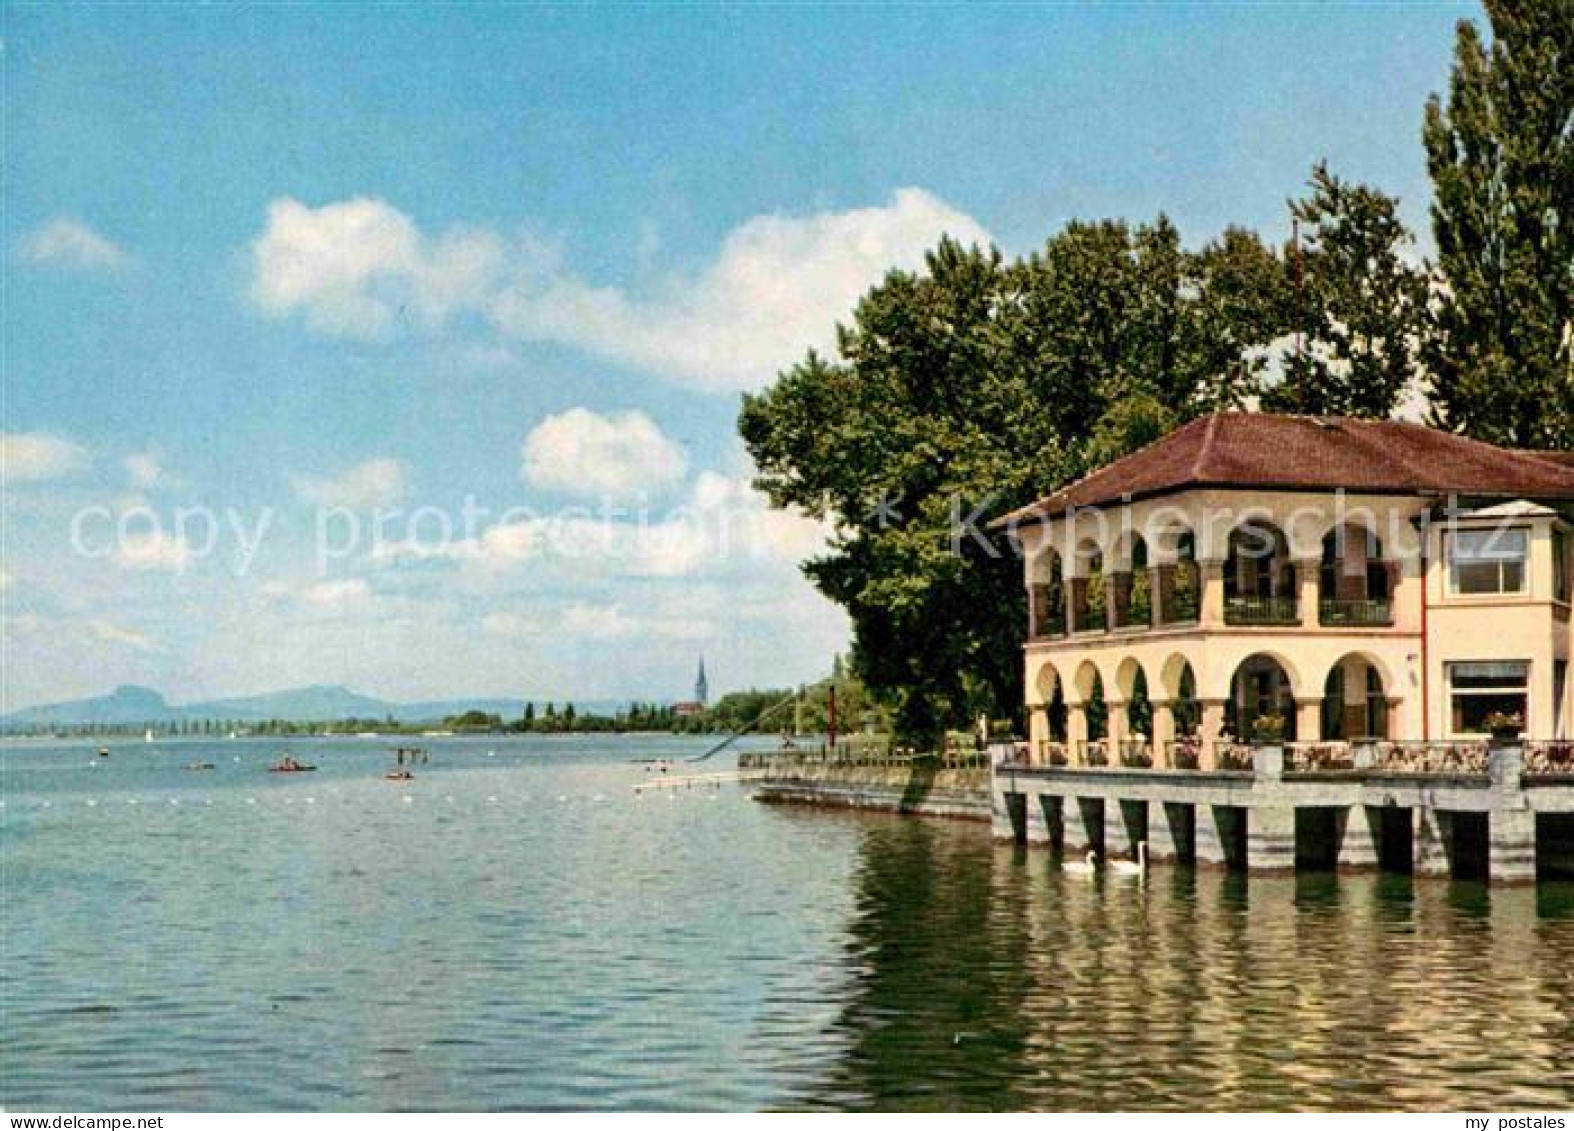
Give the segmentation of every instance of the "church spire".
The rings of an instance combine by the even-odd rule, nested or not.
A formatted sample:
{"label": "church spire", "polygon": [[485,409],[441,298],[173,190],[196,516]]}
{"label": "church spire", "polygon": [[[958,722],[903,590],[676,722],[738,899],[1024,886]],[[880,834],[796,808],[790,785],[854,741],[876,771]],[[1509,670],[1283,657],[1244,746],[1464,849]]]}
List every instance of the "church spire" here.
{"label": "church spire", "polygon": [[699,704],[704,705],[708,702],[708,686],[703,655],[700,655],[695,685],[695,699]]}

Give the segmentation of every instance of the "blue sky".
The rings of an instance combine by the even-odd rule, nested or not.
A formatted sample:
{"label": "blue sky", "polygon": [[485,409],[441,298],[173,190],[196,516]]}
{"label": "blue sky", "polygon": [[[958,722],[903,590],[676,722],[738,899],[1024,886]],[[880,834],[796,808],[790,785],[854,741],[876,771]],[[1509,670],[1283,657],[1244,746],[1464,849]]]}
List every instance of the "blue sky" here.
{"label": "blue sky", "polygon": [[[795,574],[824,531],[763,511],[733,431],[739,396],[830,335],[832,322],[888,264],[913,264],[942,229],[1026,252],[1071,217],[1170,215],[1194,243],[1238,222],[1281,236],[1286,206],[1316,159],[1396,193],[1425,246],[1426,177],[1418,133],[1423,98],[1445,84],[1454,24],[1473,4],[838,7],[20,6],[4,7],[3,430],[6,435],[4,709],[142,681],[180,700],[328,681],[399,699],[478,694],[680,696],[703,649],[719,689],[813,679],[846,637],[845,621]],[[429,509],[339,553],[352,519]],[[174,531],[176,509],[202,507],[225,530],[209,550],[200,530]],[[469,495],[492,512],[469,532],[438,538]],[[248,559],[232,525],[254,532],[268,515],[258,551]]]}

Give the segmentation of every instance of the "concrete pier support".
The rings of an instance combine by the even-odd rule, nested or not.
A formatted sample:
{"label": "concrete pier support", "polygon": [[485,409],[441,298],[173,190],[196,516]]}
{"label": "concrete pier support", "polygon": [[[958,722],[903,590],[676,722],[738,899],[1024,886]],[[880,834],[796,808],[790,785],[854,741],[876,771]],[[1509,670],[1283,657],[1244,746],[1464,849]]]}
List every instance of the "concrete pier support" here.
{"label": "concrete pier support", "polygon": [[1111,859],[1136,859],[1140,842],[1148,839],[1150,822],[1148,803],[1143,801],[1107,800],[1104,804],[1105,823],[1104,836],[1106,856]]}
{"label": "concrete pier support", "polygon": [[1536,814],[1528,809],[1496,811],[1490,814],[1488,875],[1493,883],[1533,883],[1537,876]]}
{"label": "concrete pier support", "polygon": [[1216,805],[1198,805],[1195,809],[1195,850],[1197,863],[1218,867],[1243,867],[1245,862],[1239,859],[1242,825],[1245,819],[1245,810],[1235,807]]}
{"label": "concrete pier support", "polygon": [[1449,815],[1439,810],[1425,807],[1419,807],[1413,810],[1414,829],[1413,838],[1414,865],[1412,870],[1416,876],[1448,876],[1450,872],[1448,845],[1451,832]]}
{"label": "concrete pier support", "polygon": [[1026,806],[1028,798],[1024,794],[998,789],[992,792],[991,821],[992,836],[998,840],[1026,843]]}
{"label": "concrete pier support", "polygon": [[1102,855],[1104,851],[1104,802],[1100,798],[1066,797],[1063,802],[1064,837],[1063,850],[1069,856],[1080,856],[1091,850]]}
{"label": "concrete pier support", "polygon": [[1338,832],[1337,866],[1342,871],[1374,871],[1379,867],[1378,830],[1379,815],[1364,805],[1355,805],[1340,813]]}
{"label": "concrete pier support", "polygon": [[1148,819],[1149,858],[1158,862],[1192,862],[1196,859],[1195,842],[1195,807],[1188,804],[1166,802],[1150,804]]}
{"label": "concrete pier support", "polygon": [[1028,795],[1025,799],[1025,833],[1026,843],[1033,846],[1047,846],[1050,842],[1050,833],[1046,822],[1044,809],[1038,798]]}
{"label": "concrete pier support", "polygon": [[1294,871],[1296,859],[1296,817],[1294,808],[1261,806],[1250,809],[1247,815],[1247,866],[1250,871],[1285,872]]}

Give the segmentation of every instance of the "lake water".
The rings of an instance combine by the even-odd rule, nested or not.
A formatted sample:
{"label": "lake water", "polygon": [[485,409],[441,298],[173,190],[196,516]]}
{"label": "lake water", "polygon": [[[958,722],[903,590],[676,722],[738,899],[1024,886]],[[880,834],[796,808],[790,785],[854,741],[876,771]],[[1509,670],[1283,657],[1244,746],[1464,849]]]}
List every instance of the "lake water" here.
{"label": "lake water", "polygon": [[278,742],[117,742],[104,760],[88,745],[9,744],[0,757],[0,1104],[8,1109],[857,1108],[1568,1108],[1574,1101],[1574,888],[1510,889],[1379,877],[1263,879],[1159,867],[1145,883],[1064,879],[1047,854],[994,844],[980,825],[759,805],[738,787],[635,799],[631,787],[650,775],[632,759],[698,753],[706,740],[580,737],[426,741],[433,759],[406,785],[387,782],[388,744],[354,738],[289,744],[318,773],[268,774]]}

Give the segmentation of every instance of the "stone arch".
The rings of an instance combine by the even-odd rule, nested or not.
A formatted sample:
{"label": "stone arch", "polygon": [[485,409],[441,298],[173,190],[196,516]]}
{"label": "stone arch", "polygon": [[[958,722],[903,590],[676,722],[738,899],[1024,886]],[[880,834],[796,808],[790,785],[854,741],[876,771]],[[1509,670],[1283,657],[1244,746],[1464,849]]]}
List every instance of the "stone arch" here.
{"label": "stone arch", "polygon": [[1225,712],[1226,726],[1239,738],[1249,737],[1259,717],[1272,714],[1280,716],[1284,723],[1284,736],[1288,741],[1297,739],[1297,704],[1303,693],[1303,686],[1293,665],[1279,653],[1264,650],[1250,653],[1236,665],[1231,674]]}
{"label": "stone arch", "polygon": [[1227,540],[1224,579],[1225,599],[1263,600],[1294,597],[1297,593],[1294,567],[1289,539],[1282,528],[1269,517],[1245,517],[1232,528]]}
{"label": "stone arch", "polygon": [[1326,740],[1351,740],[1388,737],[1389,700],[1394,694],[1395,682],[1389,668],[1378,656],[1364,650],[1354,650],[1343,655],[1331,665],[1324,677],[1320,737]]}
{"label": "stone arch", "polygon": [[1028,591],[1030,636],[1037,637],[1062,635],[1065,630],[1066,595],[1064,570],[1059,551],[1048,544],[1028,561]]}
{"label": "stone arch", "polygon": [[1134,656],[1127,656],[1120,663],[1115,674],[1114,685],[1120,698],[1129,701],[1136,690],[1139,678],[1144,685],[1148,682],[1142,665]]}
{"label": "stone arch", "polygon": [[1109,619],[1108,613],[1109,605],[1106,572],[1106,557],[1102,545],[1093,536],[1086,536],[1078,541],[1073,552],[1074,556],[1071,587],[1072,623],[1076,631],[1097,631],[1108,627]]}
{"label": "stone arch", "polygon": [[1386,623],[1388,602],[1397,581],[1396,565],[1385,556],[1383,544],[1373,524],[1352,520],[1329,527],[1321,539],[1318,566],[1318,587],[1324,622],[1330,623]]}
{"label": "stone arch", "polygon": [[1046,661],[1038,666],[1030,685],[1036,696],[1029,705],[1040,705],[1049,703],[1057,691],[1063,691],[1062,681],[1057,668],[1052,662]]}

